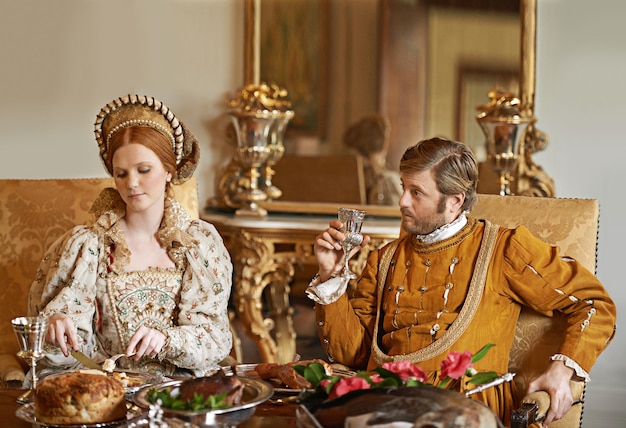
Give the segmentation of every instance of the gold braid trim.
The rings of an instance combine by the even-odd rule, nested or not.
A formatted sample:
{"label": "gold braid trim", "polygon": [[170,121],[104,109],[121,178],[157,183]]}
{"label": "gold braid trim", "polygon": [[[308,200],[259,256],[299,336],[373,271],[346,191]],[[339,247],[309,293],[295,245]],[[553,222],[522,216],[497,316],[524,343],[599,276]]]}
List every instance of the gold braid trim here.
{"label": "gold braid trim", "polygon": [[484,291],[489,264],[496,240],[499,226],[486,221],[485,228],[482,241],[473,275],[470,284],[467,297],[459,314],[448,330],[437,340],[424,348],[408,354],[388,355],[381,350],[378,344],[378,332],[380,320],[382,295],[389,266],[399,241],[387,248],[380,261],[378,281],[378,293],[377,314],[373,338],[372,351],[374,359],[379,365],[385,362],[408,360],[412,362],[419,362],[433,358],[441,354],[455,343],[465,331],[471,322],[477,310]]}

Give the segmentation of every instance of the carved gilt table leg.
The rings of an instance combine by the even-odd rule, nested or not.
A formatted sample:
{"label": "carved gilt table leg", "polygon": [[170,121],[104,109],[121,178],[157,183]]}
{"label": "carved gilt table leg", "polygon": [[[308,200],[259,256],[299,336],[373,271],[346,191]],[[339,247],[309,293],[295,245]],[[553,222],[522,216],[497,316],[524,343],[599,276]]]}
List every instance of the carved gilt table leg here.
{"label": "carved gilt table leg", "polygon": [[[243,229],[233,236],[231,253],[237,256],[234,261],[236,286],[233,298],[237,313],[247,334],[254,340],[264,362],[275,362],[284,363],[292,360],[295,355],[295,333],[291,318],[292,310],[289,304],[289,281],[294,275],[293,261],[288,258],[284,259],[275,256],[273,242],[255,237]],[[264,299],[267,299],[269,314],[264,311]]]}

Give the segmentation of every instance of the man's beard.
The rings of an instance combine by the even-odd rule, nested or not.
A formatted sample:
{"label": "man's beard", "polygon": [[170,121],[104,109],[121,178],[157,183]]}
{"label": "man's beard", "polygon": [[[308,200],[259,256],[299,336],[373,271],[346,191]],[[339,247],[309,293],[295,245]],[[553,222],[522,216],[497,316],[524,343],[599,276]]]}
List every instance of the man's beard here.
{"label": "man's beard", "polygon": [[[446,198],[442,197],[438,204],[436,213],[428,217],[417,220],[412,215],[408,217],[413,220],[412,224],[408,224],[407,219],[402,219],[402,228],[408,233],[412,235],[426,235],[436,230],[449,222],[446,218],[444,214],[446,206]],[[405,211],[401,209],[402,214],[405,215]]]}

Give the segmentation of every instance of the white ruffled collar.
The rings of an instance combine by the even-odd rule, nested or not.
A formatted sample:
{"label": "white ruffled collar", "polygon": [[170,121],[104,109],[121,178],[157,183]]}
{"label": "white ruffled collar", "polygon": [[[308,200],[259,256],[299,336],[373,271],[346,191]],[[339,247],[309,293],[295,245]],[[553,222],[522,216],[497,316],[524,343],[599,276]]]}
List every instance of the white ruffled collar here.
{"label": "white ruffled collar", "polygon": [[416,235],[417,240],[422,243],[428,244],[440,241],[448,238],[452,236],[462,229],[467,223],[467,216],[466,218],[467,211],[463,211],[455,220],[450,223],[446,224],[427,234],[423,235]]}

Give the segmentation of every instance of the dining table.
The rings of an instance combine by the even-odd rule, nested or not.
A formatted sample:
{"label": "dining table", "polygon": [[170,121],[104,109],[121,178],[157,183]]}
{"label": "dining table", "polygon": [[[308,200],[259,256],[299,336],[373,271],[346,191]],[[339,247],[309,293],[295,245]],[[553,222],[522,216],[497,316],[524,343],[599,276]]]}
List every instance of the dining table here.
{"label": "dining table", "polygon": [[[283,428],[296,427],[296,410],[299,404],[292,402],[286,402],[282,401],[277,405],[270,400],[258,405],[254,413],[249,419],[237,426],[243,428]],[[16,412],[21,405],[17,403],[17,399],[25,390],[0,390],[0,426],[14,428],[34,428],[29,422],[23,420],[16,416]]]}

